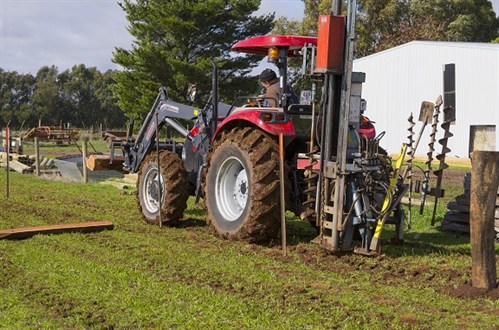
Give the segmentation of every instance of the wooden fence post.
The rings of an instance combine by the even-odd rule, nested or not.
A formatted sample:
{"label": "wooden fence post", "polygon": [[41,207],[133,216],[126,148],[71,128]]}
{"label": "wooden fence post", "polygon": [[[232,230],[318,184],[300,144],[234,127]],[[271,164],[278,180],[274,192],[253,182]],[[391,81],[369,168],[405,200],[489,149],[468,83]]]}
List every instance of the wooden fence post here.
{"label": "wooden fence post", "polygon": [[279,135],[279,169],[280,185],[280,203],[281,213],[280,211],[281,219],[281,235],[282,253],[284,257],[287,255],[287,243],[286,230],[285,211],[286,213],[285,206],[285,185],[284,180],[285,176],[284,169],[284,158],[283,135],[281,132]]}
{"label": "wooden fence post", "polygon": [[88,175],[86,163],[87,155],[87,140],[85,139],[83,139],[82,150],[82,157],[83,163],[82,165],[83,183],[87,183],[88,181]]}
{"label": "wooden fence post", "polygon": [[35,161],[36,175],[39,176],[40,176],[40,161],[39,144],[38,137],[36,137],[34,138],[35,154]]}
{"label": "wooden fence post", "polygon": [[495,206],[499,181],[499,152],[487,151],[480,151],[474,150],[472,156],[472,172],[470,198],[470,232],[472,267],[472,286],[477,288],[492,289],[496,287],[497,276],[496,272],[495,249],[494,245],[495,237],[494,224]]}
{"label": "wooden fence post", "polygon": [[10,163],[9,165],[10,159],[10,129],[8,126],[5,130],[5,142],[6,150],[5,148],[6,154],[6,197],[9,198],[10,196]]}

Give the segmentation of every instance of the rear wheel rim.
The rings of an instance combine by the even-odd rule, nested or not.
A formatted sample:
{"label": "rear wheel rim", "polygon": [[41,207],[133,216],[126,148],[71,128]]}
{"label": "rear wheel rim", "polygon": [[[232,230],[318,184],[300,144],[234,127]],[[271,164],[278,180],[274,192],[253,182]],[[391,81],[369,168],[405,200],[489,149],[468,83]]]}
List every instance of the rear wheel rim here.
{"label": "rear wheel rim", "polygon": [[238,158],[234,157],[230,157],[225,160],[217,172],[215,191],[215,196],[221,215],[228,221],[235,221],[244,213],[248,199],[248,192],[249,188],[247,172],[244,166]]}
{"label": "rear wheel rim", "polygon": [[159,185],[157,168],[150,168],[147,172],[145,176],[144,185],[143,189],[144,193],[143,195],[144,197],[143,201],[145,207],[149,213],[153,214],[158,212],[160,205],[159,198],[160,190],[161,188],[161,197],[164,197],[163,183],[163,179],[161,177],[161,184]]}

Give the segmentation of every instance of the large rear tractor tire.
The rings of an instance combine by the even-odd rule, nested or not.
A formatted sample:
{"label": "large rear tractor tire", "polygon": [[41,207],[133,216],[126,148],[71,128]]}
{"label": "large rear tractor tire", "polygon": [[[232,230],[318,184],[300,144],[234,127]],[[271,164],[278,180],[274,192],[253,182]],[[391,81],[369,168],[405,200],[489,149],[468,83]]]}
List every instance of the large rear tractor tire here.
{"label": "large rear tractor tire", "polygon": [[[147,223],[158,225],[160,223],[159,214],[159,207],[161,204],[161,213],[162,217],[161,221],[163,225],[172,226],[178,223],[182,216],[187,204],[187,200],[189,196],[187,173],[184,167],[181,159],[177,154],[170,151],[160,151],[160,167],[161,179],[158,180],[157,152],[153,152],[146,156],[142,163],[138,173],[137,190],[137,199],[144,218]],[[159,202],[160,192],[161,188],[161,203]]]}
{"label": "large rear tractor tire", "polygon": [[235,128],[228,132],[223,134],[214,145],[213,150],[209,158],[204,188],[205,201],[209,221],[219,236],[229,239],[256,242],[268,241],[276,238],[279,231],[280,200],[279,195],[279,168],[278,147],[276,142],[272,137],[257,129],[247,127],[245,128]]}

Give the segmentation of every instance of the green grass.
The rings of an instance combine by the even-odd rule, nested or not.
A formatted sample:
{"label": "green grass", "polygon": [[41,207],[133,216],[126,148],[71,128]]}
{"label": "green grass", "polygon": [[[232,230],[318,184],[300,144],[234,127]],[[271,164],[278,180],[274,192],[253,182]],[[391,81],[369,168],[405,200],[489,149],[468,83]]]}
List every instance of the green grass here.
{"label": "green grass", "polygon": [[[61,146],[51,142],[39,142],[40,154],[42,156],[46,156],[50,158],[64,154],[69,155],[80,154],[80,150],[82,149],[83,140],[80,140],[73,142]],[[88,143],[87,148],[88,152],[110,152],[110,148],[109,148],[104,140],[100,139],[90,139]],[[29,141],[23,141],[23,153],[29,155],[35,155],[35,147],[33,142]],[[121,152],[121,150],[117,149],[116,152]]]}
{"label": "green grass", "polygon": [[[406,232],[405,246],[383,245],[383,255],[375,258],[347,254],[338,256],[331,255],[308,241],[316,234],[310,226],[287,214],[288,256],[282,257],[279,245],[255,245],[219,239],[204,222],[205,212],[195,207],[191,198],[182,224],[177,228],[161,228],[144,224],[137,208],[135,197],[110,186],[95,184],[77,184],[42,180],[30,175],[11,174],[11,198],[5,198],[5,171],[0,171],[0,228],[8,228],[99,220],[113,220],[115,230],[91,234],[40,235],[21,241],[0,240],[0,329],[136,329],[151,328],[172,329],[351,329],[372,328],[493,329],[499,327],[499,300],[485,296],[471,299],[456,298],[445,291],[469,282],[471,269],[470,244],[465,236],[444,232],[429,224],[432,208],[427,207],[422,217],[415,208],[412,228]],[[442,219],[446,202],[460,192],[458,187],[449,187],[451,194],[439,203],[437,219]],[[388,227],[383,237],[389,238],[393,230]]]}

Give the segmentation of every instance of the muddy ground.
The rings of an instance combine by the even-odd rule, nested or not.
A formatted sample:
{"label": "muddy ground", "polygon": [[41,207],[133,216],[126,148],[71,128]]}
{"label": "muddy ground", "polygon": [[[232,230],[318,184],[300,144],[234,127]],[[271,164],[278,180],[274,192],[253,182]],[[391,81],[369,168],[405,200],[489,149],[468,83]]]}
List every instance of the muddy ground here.
{"label": "muddy ground", "polygon": [[[367,259],[363,256],[351,254],[333,255],[311,244],[288,245],[289,250],[298,252],[303,262],[312,267],[343,274],[347,277],[351,272],[361,270],[369,275],[371,279],[395,284],[405,282],[410,282],[423,287],[433,287],[437,291],[448,294],[456,298],[469,299],[484,297],[499,299],[499,286],[495,289],[489,291],[472,287],[469,280],[462,281],[464,271],[470,278],[471,266],[458,270],[452,267],[444,267],[437,270],[425,265],[421,266],[409,265],[399,261],[395,258],[380,256],[374,259]],[[463,170],[448,169],[443,171],[443,185],[462,186],[464,183],[464,176],[469,171]],[[45,148],[42,155],[50,158],[76,155],[75,151],[66,151],[55,148]],[[189,230],[195,228],[204,227],[203,230],[212,231],[212,229],[201,221],[193,220],[196,224],[192,227],[188,219],[179,225]],[[263,249],[263,253],[271,255],[273,258],[282,259],[280,248],[275,246],[271,249]],[[414,176],[414,181],[423,180],[423,172],[419,169],[415,169]],[[431,172],[430,177],[431,185],[435,186],[436,176]],[[447,281],[446,285],[435,284],[443,279]],[[261,250],[261,246],[255,245],[255,249]]]}

